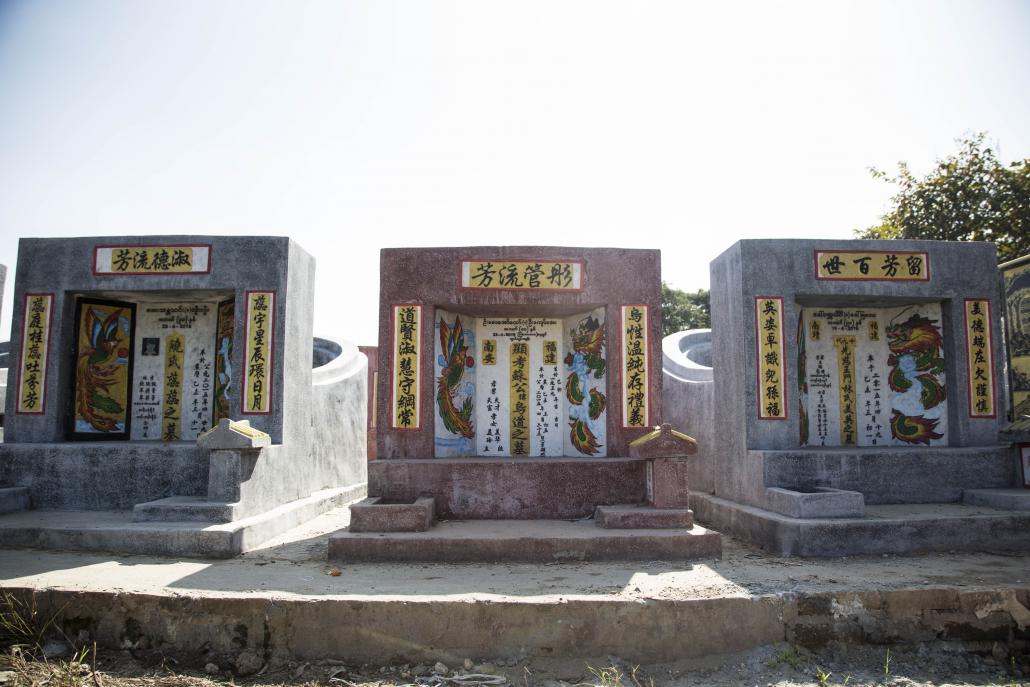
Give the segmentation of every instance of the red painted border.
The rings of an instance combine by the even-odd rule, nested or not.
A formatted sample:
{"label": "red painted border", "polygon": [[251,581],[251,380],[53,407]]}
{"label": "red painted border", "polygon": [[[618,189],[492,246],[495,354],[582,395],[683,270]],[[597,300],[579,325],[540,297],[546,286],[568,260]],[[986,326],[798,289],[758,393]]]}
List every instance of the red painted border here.
{"label": "red painted border", "polygon": [[1023,450],[1030,450],[1030,443],[1016,443],[1017,450],[1019,454],[1019,462],[1023,486],[1024,489],[1030,489],[1030,474],[1027,473],[1024,466],[1023,455]]}
{"label": "red painted border", "polygon": [[[95,276],[119,276],[123,275],[138,276],[176,276],[205,275],[210,274],[213,258],[213,249],[211,244],[199,243],[195,244],[158,244],[136,245],[121,245],[113,244],[97,245],[93,246],[92,271]],[[183,248],[186,247],[193,248],[205,246],[208,250],[207,270],[203,271],[179,272],[146,272],[142,271],[108,272],[99,272],[97,268],[97,250],[107,248]]]}
{"label": "red painted border", "polygon": [[[997,419],[997,394],[993,355],[993,330],[990,300],[986,298],[964,298],[963,307],[965,350],[967,381],[967,401],[969,405],[968,417],[975,419]],[[988,415],[973,414],[973,381],[971,374],[969,352],[971,342],[970,342],[967,304],[971,301],[977,301],[984,302],[987,307],[987,332],[989,340],[987,345],[988,367],[991,377],[992,407],[992,414]]]}
{"label": "red painted border", "polygon": [[[15,396],[16,414],[23,415],[44,415],[46,411],[46,390],[47,372],[50,362],[50,349],[52,338],[52,331],[53,313],[56,299],[53,292],[28,292],[24,294],[23,309],[23,317],[20,342],[21,348],[19,359],[19,367],[17,379],[17,386]],[[20,399],[22,387],[22,375],[24,368],[25,342],[25,335],[28,299],[33,296],[48,296],[50,300],[50,306],[48,310],[48,318],[46,344],[46,355],[40,390],[42,397],[41,409],[37,411],[20,411]]]}
{"label": "red painted border", "polygon": [[[785,307],[783,297],[761,296],[754,296],[754,307],[756,346],[756,375],[758,420],[780,421],[789,419],[789,405],[787,401],[787,391],[785,345]],[[783,417],[763,417],[762,410],[761,354],[761,342],[760,335],[761,327],[759,319],[758,304],[759,300],[776,300],[780,302],[780,367],[782,386],[782,399]]]}
{"label": "red painted border", "polygon": [[[823,281],[856,282],[863,281],[894,282],[930,282],[930,257],[928,251],[896,251],[874,250],[865,251],[813,249],[813,258],[816,280]],[[904,277],[900,278],[880,277],[845,278],[825,277],[819,275],[819,253],[856,253],[910,255],[923,255],[925,259],[925,278]]]}
{"label": "red painted border", "polygon": [[[244,304],[245,326],[243,352],[243,360],[241,386],[241,414],[254,415],[272,415],[274,406],[274,395],[275,328],[276,324],[275,310],[277,306],[277,294],[275,290],[259,289],[253,289],[244,291]],[[272,322],[269,328],[271,334],[269,344],[270,353],[268,359],[268,411],[249,411],[245,410],[247,395],[245,384],[247,380],[247,364],[249,340],[250,306],[249,296],[253,293],[262,293],[271,294],[273,298],[271,313]]]}
{"label": "red painted border", "polygon": [[[619,372],[620,394],[620,414],[622,421],[621,429],[628,430],[649,430],[651,426],[651,369],[650,332],[650,314],[648,304],[632,303],[623,304],[619,303],[620,342],[620,367]],[[645,342],[646,358],[645,373],[647,377],[647,391],[646,395],[647,407],[647,412],[644,426],[640,427],[627,425],[625,415],[625,400],[624,395],[626,391],[625,368],[625,327],[622,319],[624,307],[641,307],[646,311]]]}
{"label": "red painted border", "polygon": [[[390,413],[389,430],[406,432],[421,431],[422,376],[423,352],[422,347],[424,320],[424,310],[422,303],[407,302],[391,304],[391,323],[390,380],[391,384],[389,409]],[[398,308],[404,306],[411,306],[419,309],[419,322],[418,326],[419,338],[417,349],[419,358],[417,376],[418,389],[416,403],[417,410],[415,427],[403,428],[395,426],[396,416],[395,410],[396,398],[396,379],[395,374],[397,365],[396,354],[397,343],[396,314]]]}
{"label": "red painted border", "polygon": [[508,291],[531,292],[580,292],[585,290],[586,284],[586,276],[585,265],[582,260],[569,260],[558,258],[549,258],[538,260],[516,258],[506,259],[510,263],[519,263],[550,262],[576,264],[580,265],[580,286],[576,288],[564,288],[544,287],[536,288],[514,287],[487,287],[465,286],[462,283],[463,264],[467,262],[499,262],[498,258],[463,258],[458,260],[458,288],[463,289],[481,291]]}

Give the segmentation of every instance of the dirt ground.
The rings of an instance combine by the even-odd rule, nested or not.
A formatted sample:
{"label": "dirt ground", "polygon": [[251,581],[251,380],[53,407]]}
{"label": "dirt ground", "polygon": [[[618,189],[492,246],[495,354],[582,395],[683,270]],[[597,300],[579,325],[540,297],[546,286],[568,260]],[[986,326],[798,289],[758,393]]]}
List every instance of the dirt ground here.
{"label": "dirt ground", "polygon": [[908,650],[884,647],[838,646],[815,653],[787,645],[769,646],[743,653],[650,666],[627,665],[615,657],[581,660],[558,659],[522,661],[501,658],[491,663],[452,667],[443,675],[440,665],[357,666],[331,660],[290,666],[244,678],[219,672],[211,665],[210,674],[198,669],[189,670],[156,656],[140,661],[127,652],[100,652],[94,680],[91,656],[83,662],[23,660],[8,653],[0,657],[0,687],[86,685],[93,687],[210,687],[229,684],[253,687],[291,686],[388,687],[415,685],[422,687],[569,687],[591,685],[602,687],[690,687],[708,685],[715,687],[799,687],[869,685],[908,687],[956,685],[1030,685],[1030,661],[1026,655],[1009,656],[995,646],[994,651],[971,652],[961,647],[939,644]]}

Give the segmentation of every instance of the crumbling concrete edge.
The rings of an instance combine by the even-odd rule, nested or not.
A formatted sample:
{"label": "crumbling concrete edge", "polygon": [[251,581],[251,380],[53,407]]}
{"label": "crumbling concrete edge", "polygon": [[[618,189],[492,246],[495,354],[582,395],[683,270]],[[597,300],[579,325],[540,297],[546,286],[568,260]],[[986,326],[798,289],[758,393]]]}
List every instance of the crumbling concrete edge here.
{"label": "crumbling concrete edge", "polygon": [[643,665],[706,655],[731,653],[785,641],[813,648],[831,642],[904,645],[937,640],[972,643],[1026,643],[1030,638],[1030,586],[990,589],[926,588],[887,591],[842,591],[678,600],[571,597],[489,598],[407,596],[373,597],[328,597],[196,594],[176,590],[163,595],[104,591],[77,591],[12,586],[4,590],[35,606],[43,618],[57,613],[65,635],[112,649],[151,651],[189,663],[215,662],[230,669],[244,652],[273,665],[326,658],[355,662],[459,661],[506,656],[533,658],[615,656]]}

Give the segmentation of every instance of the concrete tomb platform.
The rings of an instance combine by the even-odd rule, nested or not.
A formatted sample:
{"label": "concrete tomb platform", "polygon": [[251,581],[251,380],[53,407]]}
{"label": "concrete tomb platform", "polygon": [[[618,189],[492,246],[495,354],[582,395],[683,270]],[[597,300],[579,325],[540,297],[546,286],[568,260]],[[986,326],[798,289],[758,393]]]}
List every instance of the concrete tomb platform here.
{"label": "concrete tomb platform", "polygon": [[229,558],[239,555],[330,510],[344,505],[364,495],[364,485],[342,488],[326,489],[258,514],[229,522],[215,520],[217,513],[212,513],[209,520],[197,519],[198,508],[230,507],[234,504],[213,504],[200,498],[174,497],[157,502],[164,507],[163,514],[173,520],[154,521],[155,504],[143,504],[134,511],[32,510],[0,516],[0,548],[24,547],[76,551],[98,551],[178,557]]}
{"label": "concrete tomb platform", "polygon": [[692,504],[699,520],[722,531],[729,531],[749,542],[776,554],[820,557],[946,551],[1030,551],[1030,513],[953,503],[865,505],[865,517],[805,518],[792,517],[754,506],[749,506],[708,494],[691,494]]}
{"label": "concrete tomb platform", "polygon": [[718,533],[699,526],[688,529],[603,529],[590,520],[569,521],[557,520],[472,520],[468,521],[441,521],[428,532],[357,532],[342,530],[329,536],[328,560],[340,563],[373,562],[538,562],[608,560],[696,560],[721,558],[722,540]]}

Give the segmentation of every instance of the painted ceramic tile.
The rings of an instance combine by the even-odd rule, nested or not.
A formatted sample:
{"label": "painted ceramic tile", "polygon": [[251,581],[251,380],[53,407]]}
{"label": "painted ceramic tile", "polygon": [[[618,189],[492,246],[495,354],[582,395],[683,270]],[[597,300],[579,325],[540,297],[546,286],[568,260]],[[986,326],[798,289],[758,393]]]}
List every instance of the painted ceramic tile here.
{"label": "painted ceramic tile", "polygon": [[77,305],[77,351],[76,360],[73,435],[102,435],[112,438],[127,438],[129,427],[129,394],[131,375],[133,336],[135,310],[134,305],[109,301],[81,299]]}
{"label": "painted ceramic tile", "polygon": [[548,318],[508,317],[487,317],[475,319],[476,336],[482,341],[496,341],[496,364],[478,366],[476,374],[476,452],[480,455],[523,456],[559,456],[563,454],[561,425],[563,414],[560,401],[561,383],[558,365],[546,362],[549,340],[557,344],[561,336],[561,320]]}
{"label": "painted ceramic tile", "polygon": [[438,309],[435,315],[435,408],[435,454],[439,457],[474,455],[476,433],[473,415],[476,401],[476,386],[475,361],[472,354],[476,349],[474,323],[470,329],[468,317],[464,322],[461,317]]}
{"label": "painted ceramic tile", "polygon": [[[212,380],[214,361],[211,354],[214,345],[217,313],[214,302],[138,302],[135,335],[135,353],[133,367],[131,440],[192,440],[211,426],[213,391]],[[173,352],[169,346],[182,346],[176,381],[179,387],[175,414],[177,422],[170,433],[165,411],[168,401],[168,355]],[[182,337],[181,343],[173,343],[172,334]]]}
{"label": "painted ceramic tile", "polygon": [[229,402],[229,396],[232,385],[232,358],[235,322],[234,299],[229,299],[218,304],[217,311],[215,349],[215,369],[212,426],[216,424],[222,419],[231,417]]}
{"label": "painted ceramic tile", "polygon": [[[804,444],[822,446],[946,445],[946,397],[940,328],[940,304],[921,304],[891,308],[851,308],[809,307],[802,310],[799,323],[799,388],[801,396],[801,439]],[[818,338],[810,335],[820,331]]]}
{"label": "painted ceramic tile", "polygon": [[566,374],[565,391],[569,430],[565,447],[566,455],[605,456],[607,405],[606,389],[607,365],[604,308],[599,308],[589,313],[565,319],[565,343],[567,352],[563,359]]}

